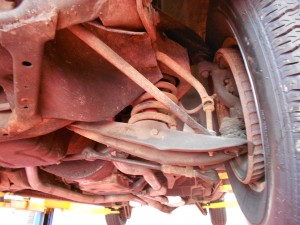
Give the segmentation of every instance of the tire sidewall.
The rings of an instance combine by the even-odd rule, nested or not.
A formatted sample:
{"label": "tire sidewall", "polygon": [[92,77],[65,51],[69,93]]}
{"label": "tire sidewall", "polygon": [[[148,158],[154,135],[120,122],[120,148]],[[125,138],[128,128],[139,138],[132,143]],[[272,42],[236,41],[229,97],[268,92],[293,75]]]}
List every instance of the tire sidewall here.
{"label": "tire sidewall", "polygon": [[247,68],[252,87],[256,96],[265,153],[266,186],[264,191],[259,193],[252,190],[247,186],[239,182],[235,177],[229,166],[227,165],[230,181],[243,211],[249,221],[253,224],[289,224],[288,218],[296,215],[293,199],[296,195],[293,183],[293,177],[296,165],[292,159],[295,155],[294,148],[290,148],[293,144],[289,117],[287,113],[286,105],[281,83],[282,79],[275,60],[269,40],[251,0],[228,0],[226,1],[213,1],[208,18],[208,24],[207,39],[209,44],[215,51],[222,46],[223,41],[228,37],[234,36],[238,43]]}

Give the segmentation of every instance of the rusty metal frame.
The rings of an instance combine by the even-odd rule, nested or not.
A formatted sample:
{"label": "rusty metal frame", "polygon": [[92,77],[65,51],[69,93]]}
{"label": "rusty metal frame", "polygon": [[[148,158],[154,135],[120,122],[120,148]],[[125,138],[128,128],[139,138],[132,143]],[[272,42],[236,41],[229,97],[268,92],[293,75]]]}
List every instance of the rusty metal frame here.
{"label": "rusty metal frame", "polygon": [[[41,63],[43,52],[43,46],[46,41],[53,38],[55,34],[57,17],[53,12],[46,13],[40,18],[34,22],[17,27],[12,27],[7,31],[1,31],[1,44],[9,51],[13,58],[14,84],[14,102],[12,114],[7,122],[7,129],[3,131],[2,136],[13,135],[22,132],[31,128],[37,124],[42,120],[38,112],[39,87],[41,71]],[[33,36],[35,40],[31,40]]]}
{"label": "rusty metal frame", "polygon": [[69,27],[69,30],[93,49],[99,54],[106,59],[113,65],[125,74],[126,76],[137,84],[156,99],[158,101],[162,103],[166,107],[180,119],[193,129],[196,133],[203,133],[208,135],[212,135],[207,129],[198,123],[189,115],[181,108],[168,97],[164,94],[154,85],[133,67],[102,41],[82,26],[78,25],[73,25],[75,26]]}
{"label": "rusty metal frame", "polygon": [[11,137],[28,130],[43,121],[38,110],[39,91],[41,72],[41,63],[44,45],[46,41],[53,39],[57,29],[62,29],[71,25],[88,21],[97,18],[100,9],[105,0],[94,0],[90,1],[80,0],[71,0],[67,1],[51,0],[46,1],[40,0],[34,1],[24,0],[17,8],[0,13],[0,42],[3,47],[7,49],[13,58],[14,84],[14,99],[10,107],[12,111],[6,122],[6,125],[0,131],[1,138]]}
{"label": "rusty metal frame", "polygon": [[[153,84],[141,73],[92,32],[81,25],[73,25],[93,20],[97,18],[106,0],[68,0],[64,1],[54,0],[38,0],[34,2],[27,0],[23,0],[19,7],[4,13],[0,13],[0,38],[1,44],[9,53],[13,60],[13,101],[10,101],[10,106],[6,103],[0,105],[0,111],[12,110],[4,128],[0,130],[0,139],[6,137],[5,141],[36,136],[55,131],[54,127],[46,126],[53,122],[57,125],[57,129],[65,126],[73,121],[44,119],[38,107],[39,101],[40,84],[42,71],[42,59],[45,43],[54,38],[57,30],[66,28],[80,39],[144,90],[190,127],[197,133],[212,135],[212,112],[214,108],[214,101],[207,93],[203,86],[187,71],[165,54],[157,51],[157,59],[190,83],[197,89],[202,99],[203,107],[207,117],[207,128],[196,122],[193,118]],[[238,150],[226,152],[210,148],[210,154],[204,150],[186,152],[178,150],[173,151],[169,149],[162,151],[149,146],[114,137],[94,130],[84,129],[74,126],[70,126],[71,130],[99,142],[141,158],[147,159],[161,164],[142,162],[114,157],[110,153],[93,155],[96,158],[100,158],[112,161],[119,170],[130,175],[142,175],[144,180],[137,181],[136,185],[138,189],[145,186],[144,179],[152,187],[144,193],[140,192],[138,197],[132,194],[120,195],[94,196],[86,195],[69,190],[44,181],[39,176],[37,167],[26,167],[26,174],[31,189],[59,197],[87,203],[102,204],[115,202],[136,201],[143,204],[146,202],[164,212],[171,212],[174,208],[163,205],[164,197],[159,195],[166,195],[166,188],[157,177],[154,170],[158,170],[164,173],[175,174],[190,177],[197,177],[206,182],[215,182],[212,175],[212,181],[209,173],[199,174],[191,166],[204,167],[208,165],[215,165],[235,157],[242,152]],[[152,8],[151,1],[147,0],[136,0],[137,12],[144,27],[152,41],[153,48],[157,50],[155,42],[157,38],[157,32],[156,27],[159,17],[158,13]],[[23,131],[29,131],[26,135]],[[131,162],[135,166],[130,166]]]}

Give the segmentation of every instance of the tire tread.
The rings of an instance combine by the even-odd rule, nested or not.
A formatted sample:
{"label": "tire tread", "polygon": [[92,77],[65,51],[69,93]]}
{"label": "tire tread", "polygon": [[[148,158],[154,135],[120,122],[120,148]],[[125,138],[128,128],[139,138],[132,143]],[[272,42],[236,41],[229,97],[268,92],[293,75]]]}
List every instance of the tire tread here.
{"label": "tire tread", "polygon": [[297,0],[261,0],[257,1],[253,1],[253,7],[255,8],[261,23],[266,32],[267,38],[269,45],[272,49],[276,65],[280,75],[278,82],[282,86],[277,90],[279,94],[281,87],[282,105],[282,113],[285,124],[282,125],[282,131],[287,133],[282,135],[287,137],[290,145],[284,153],[286,158],[285,162],[289,164],[283,167],[298,174],[293,174],[293,183],[290,191],[293,193],[294,198],[289,200],[289,205],[293,206],[293,210],[291,210],[290,220],[291,224],[297,224],[300,220],[299,215],[300,205],[300,151],[300,77],[300,2]]}
{"label": "tire tread", "polygon": [[107,225],[125,225],[126,221],[125,219],[123,220],[121,219],[119,214],[109,214],[105,216],[106,221]]}
{"label": "tire tread", "polygon": [[227,208],[214,208],[216,209],[211,209],[209,210],[211,221],[213,225],[225,225],[227,220],[226,209]]}

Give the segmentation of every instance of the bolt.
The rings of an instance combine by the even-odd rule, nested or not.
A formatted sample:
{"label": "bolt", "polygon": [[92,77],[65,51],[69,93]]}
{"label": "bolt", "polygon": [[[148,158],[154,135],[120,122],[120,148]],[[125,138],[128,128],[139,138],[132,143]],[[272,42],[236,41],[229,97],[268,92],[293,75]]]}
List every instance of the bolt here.
{"label": "bolt", "polygon": [[22,102],[26,102],[24,103],[28,102],[28,98],[21,98],[20,101]]}
{"label": "bolt", "polygon": [[146,195],[147,193],[148,192],[144,190],[139,192],[136,194],[136,195],[141,197]]}
{"label": "bolt", "polygon": [[200,75],[204,78],[208,78],[210,74],[211,73],[207,70],[206,70],[202,72],[201,73]]}
{"label": "bolt", "polygon": [[152,129],[150,133],[152,134],[150,135],[158,135],[159,134],[159,130],[157,129]]}
{"label": "bolt", "polygon": [[208,154],[211,158],[214,154],[213,152],[208,152]]}
{"label": "bolt", "polygon": [[126,156],[127,153],[120,151],[116,151],[116,155],[119,157],[123,157]]}

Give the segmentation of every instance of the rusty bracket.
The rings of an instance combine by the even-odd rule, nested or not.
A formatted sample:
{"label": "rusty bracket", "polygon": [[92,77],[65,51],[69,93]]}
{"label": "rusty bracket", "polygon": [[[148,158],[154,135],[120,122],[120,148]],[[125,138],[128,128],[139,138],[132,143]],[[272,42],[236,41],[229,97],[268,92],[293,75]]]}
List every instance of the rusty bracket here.
{"label": "rusty bracket", "polygon": [[[11,109],[12,113],[6,112],[0,122],[0,139],[9,139],[14,138],[20,134],[42,123],[42,119],[40,115],[38,106],[39,98],[39,88],[41,73],[41,66],[43,57],[44,43],[54,38],[56,30],[62,29],[74,24],[90,21],[97,18],[107,0],[67,0],[63,1],[57,0],[37,0],[33,1],[29,0],[23,0],[21,4],[17,7],[8,11],[0,12],[0,44],[11,54],[13,61],[13,99],[10,103],[9,109]],[[1,105],[0,109],[6,109],[9,107]]]}
{"label": "rusty bracket", "polygon": [[224,69],[220,68],[215,64],[214,64],[210,62],[204,61],[199,63],[198,62],[197,68],[198,66],[198,71],[199,75],[206,77],[211,76],[213,80],[215,91],[219,99],[229,108],[235,107],[238,106],[240,107],[240,102],[239,98],[228,92],[229,91],[225,88],[224,81],[229,78],[233,76],[230,70],[229,70],[225,68]]}
{"label": "rusty bracket", "polygon": [[12,107],[12,112],[6,124],[6,127],[2,127],[0,131],[0,135],[5,136],[11,136],[22,132],[31,128],[42,121],[38,111],[38,105],[39,87],[44,43],[48,40],[53,39],[56,31],[57,14],[54,12],[48,12],[50,13],[45,13],[39,17],[33,22],[21,24],[17,26],[12,26],[7,30],[1,30],[1,45],[9,51],[13,59],[13,68],[14,74],[13,78],[14,84],[14,104]]}

